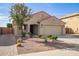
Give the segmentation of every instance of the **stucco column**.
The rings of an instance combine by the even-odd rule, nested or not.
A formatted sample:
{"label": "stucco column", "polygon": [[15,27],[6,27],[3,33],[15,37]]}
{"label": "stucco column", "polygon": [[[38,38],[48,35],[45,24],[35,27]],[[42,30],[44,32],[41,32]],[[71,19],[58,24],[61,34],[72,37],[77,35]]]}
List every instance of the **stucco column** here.
{"label": "stucco column", "polygon": [[28,25],[27,24],[25,25],[26,29],[25,31],[27,32],[28,30]]}
{"label": "stucco column", "polygon": [[38,35],[40,35],[40,23],[38,26]]}
{"label": "stucco column", "polygon": [[65,28],[66,27],[62,26],[62,34],[65,34]]}
{"label": "stucco column", "polygon": [[28,24],[27,27],[27,32],[30,32],[30,24]]}

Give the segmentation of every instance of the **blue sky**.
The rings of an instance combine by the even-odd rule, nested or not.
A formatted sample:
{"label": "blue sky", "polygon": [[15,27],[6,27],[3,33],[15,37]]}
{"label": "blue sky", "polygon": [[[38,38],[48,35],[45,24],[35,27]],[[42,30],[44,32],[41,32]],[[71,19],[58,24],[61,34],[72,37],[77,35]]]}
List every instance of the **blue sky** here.
{"label": "blue sky", "polygon": [[[71,4],[72,3],[67,4],[69,3],[30,3],[25,5],[29,6],[28,7],[32,9],[32,12],[44,11],[53,16],[53,15],[59,17],[63,16],[64,15],[71,14],[72,13],[79,12],[79,4],[75,3]],[[13,4],[9,3],[4,4],[6,3],[2,4],[4,3],[0,3],[0,27],[4,27],[3,26],[5,27],[7,23],[11,22],[9,20],[9,13],[10,9]]]}

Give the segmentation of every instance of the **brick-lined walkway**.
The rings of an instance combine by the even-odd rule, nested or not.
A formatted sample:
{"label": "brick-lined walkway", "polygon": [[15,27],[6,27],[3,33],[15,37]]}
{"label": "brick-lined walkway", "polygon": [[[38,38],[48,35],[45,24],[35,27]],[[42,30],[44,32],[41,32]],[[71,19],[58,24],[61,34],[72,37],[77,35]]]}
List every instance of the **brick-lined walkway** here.
{"label": "brick-lined walkway", "polygon": [[17,55],[17,49],[15,44],[16,42],[16,40],[13,35],[0,35],[0,55],[3,56],[12,56],[10,55],[14,56],[12,55]]}

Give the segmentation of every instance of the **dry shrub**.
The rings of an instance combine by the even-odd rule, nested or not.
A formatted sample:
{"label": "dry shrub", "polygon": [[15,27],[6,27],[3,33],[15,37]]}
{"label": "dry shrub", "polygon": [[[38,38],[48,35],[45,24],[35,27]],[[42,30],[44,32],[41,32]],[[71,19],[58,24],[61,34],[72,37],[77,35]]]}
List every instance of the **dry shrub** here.
{"label": "dry shrub", "polygon": [[21,43],[17,43],[17,47],[22,47]]}

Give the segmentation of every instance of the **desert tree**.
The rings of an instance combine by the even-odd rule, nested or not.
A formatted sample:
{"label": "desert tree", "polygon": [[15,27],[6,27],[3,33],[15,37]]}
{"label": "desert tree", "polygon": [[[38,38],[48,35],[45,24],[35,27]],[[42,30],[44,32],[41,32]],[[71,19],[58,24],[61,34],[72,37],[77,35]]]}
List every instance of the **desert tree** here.
{"label": "desert tree", "polygon": [[17,25],[18,30],[20,30],[22,34],[23,30],[23,28],[24,22],[29,20],[31,17],[31,9],[29,8],[24,4],[19,3],[17,4],[13,4],[15,5],[11,6],[10,12],[10,16],[12,21],[15,22],[16,26]]}

